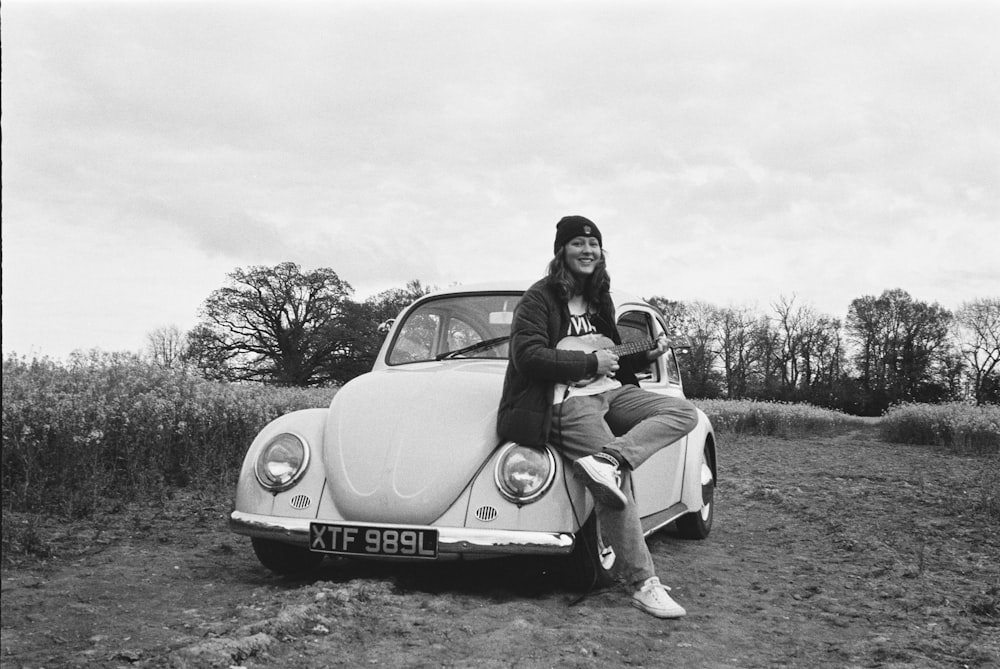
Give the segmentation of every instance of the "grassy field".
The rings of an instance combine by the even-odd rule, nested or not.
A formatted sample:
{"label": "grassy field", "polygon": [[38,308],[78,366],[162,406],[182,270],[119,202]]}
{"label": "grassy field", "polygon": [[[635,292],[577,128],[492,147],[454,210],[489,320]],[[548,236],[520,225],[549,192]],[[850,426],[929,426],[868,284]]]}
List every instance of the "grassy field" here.
{"label": "grassy field", "polygon": [[904,444],[939,447],[943,452],[978,457],[979,464],[969,486],[976,491],[974,505],[978,511],[1000,523],[1000,405],[976,406],[963,403],[932,404],[911,404],[894,407],[883,416],[876,418],[857,417],[813,406],[749,401],[708,400],[695,402],[708,416],[724,444],[726,439],[761,436],[796,439],[843,435],[858,431],[886,444]]}
{"label": "grassy field", "polygon": [[[4,510],[52,513],[68,517],[87,517],[96,507],[160,497],[176,487],[232,484],[248,445],[260,428],[275,417],[299,408],[327,406],[337,389],[301,389],[211,382],[184,371],[162,369],[131,355],[94,353],[73,358],[69,364],[11,358],[3,361],[2,489]],[[826,435],[877,427],[884,441],[936,445],[962,452],[1000,452],[1000,407],[975,407],[962,404],[900,406],[880,419],[865,419],[811,406],[749,401],[706,400],[696,402],[709,416],[721,438],[736,435],[795,437]]]}
{"label": "grassy field", "polygon": [[976,406],[963,403],[950,403],[941,405],[914,404],[902,405],[894,408],[879,420],[879,425],[883,439],[891,442],[942,446],[959,453],[996,453],[1000,448],[1000,405]]}
{"label": "grassy field", "polygon": [[695,404],[706,413],[718,434],[727,435],[741,435],[791,437],[839,434],[850,429],[867,427],[873,425],[872,419],[852,416],[839,412],[808,405],[746,400],[695,400]]}
{"label": "grassy field", "polygon": [[657,570],[689,614],[680,621],[661,621],[631,608],[625,588],[593,591],[583,600],[561,587],[556,563],[519,558],[444,563],[328,560],[308,579],[287,579],[269,573],[255,558],[248,539],[227,530],[232,488],[213,486],[179,488],[163,500],[136,501],[115,512],[97,510],[92,517],[69,520],[16,512],[4,513],[35,541],[31,553],[4,554],[1,653],[4,668],[127,666],[155,669],[199,667],[465,667],[590,668],[664,666],[760,669],[780,667],[993,668],[1000,666],[1000,518],[987,516],[982,505],[998,488],[979,481],[983,468],[997,456],[955,453],[944,447],[887,443],[874,426],[837,435],[792,437],[720,434],[720,478],[713,531],[706,541],[683,540],[667,529],[648,541]]}
{"label": "grassy field", "polygon": [[594,593],[577,606],[548,581],[542,568],[526,579],[523,562],[407,569],[387,564],[345,566],[332,560],[313,582],[291,582],[268,574],[256,561],[246,539],[230,533],[225,525],[236,475],[249,441],[266,422],[290,410],[327,405],[336,392],[211,383],[185,372],[161,370],[131,356],[93,355],[64,364],[8,359],[3,365],[3,657],[11,667],[66,666],[283,666],[326,667],[338,656],[349,666],[467,666],[467,658],[493,658],[493,666],[659,666],[665,654],[681,666],[773,667],[777,666],[994,667],[1000,655],[995,634],[1000,616],[1000,582],[995,558],[1000,520],[1000,407],[906,405],[877,418],[859,418],[810,406],[746,401],[696,401],[715,424],[721,454],[717,522],[708,542],[689,542],[664,533],[650,540],[651,553],[690,615],[676,626],[636,613],[618,593]]}
{"label": "grassy field", "polygon": [[329,405],[336,389],[299,389],[211,382],[184,371],[162,369],[126,354],[92,354],[62,366],[45,360],[6,359],[3,363],[2,489],[4,509],[46,512],[81,518],[93,512],[95,505],[159,497],[172,487],[232,483],[249,443],[265,423],[292,410]]}

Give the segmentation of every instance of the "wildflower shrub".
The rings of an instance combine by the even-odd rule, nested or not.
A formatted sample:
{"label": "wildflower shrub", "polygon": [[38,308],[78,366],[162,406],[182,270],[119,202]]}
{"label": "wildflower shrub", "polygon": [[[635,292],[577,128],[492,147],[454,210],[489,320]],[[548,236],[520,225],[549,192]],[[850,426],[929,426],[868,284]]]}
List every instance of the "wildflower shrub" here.
{"label": "wildflower shrub", "polygon": [[[93,352],[72,357],[67,363],[10,357],[3,361],[2,485],[4,510],[53,513],[80,517],[130,501],[155,499],[176,486],[232,486],[249,443],[266,423],[283,414],[303,408],[328,406],[337,389],[302,389],[208,381],[188,371],[163,369],[130,354]],[[1000,453],[1000,407],[975,407],[963,404],[898,406],[879,419],[865,419],[809,405],[743,400],[695,400],[708,415],[721,439],[741,435],[774,436],[788,438],[834,435],[877,423],[885,440]],[[1000,489],[1000,465],[983,467]],[[1000,504],[992,497],[986,504],[995,510]]]}
{"label": "wildflower shrub", "polygon": [[1000,405],[987,405],[977,406],[959,402],[942,404],[906,404],[893,407],[880,419],[880,435],[885,441],[942,446],[960,452],[982,452],[993,453],[1000,452]]}
{"label": "wildflower shrub", "polygon": [[335,389],[296,389],[212,382],[186,371],[162,369],[130,354],[92,352],[72,357],[67,364],[9,357],[3,361],[2,470],[3,505],[5,510],[47,511],[74,516],[88,516],[100,503],[116,500],[123,502],[159,496],[172,485],[231,485],[250,441],[265,424],[276,417],[296,409],[329,405]]}
{"label": "wildflower shrub", "polygon": [[837,434],[852,428],[857,428],[869,424],[865,419],[845,414],[841,412],[805,404],[795,404],[746,400],[694,400],[695,404],[706,413],[718,435],[743,435],[796,437]]}
{"label": "wildflower shrub", "polygon": [[995,521],[1000,521],[1000,405],[985,405],[977,406],[959,402],[940,404],[906,404],[893,407],[880,419],[880,437],[886,441],[939,446],[951,451],[981,458],[976,477],[968,485],[969,491],[978,490],[978,495],[959,497],[963,509],[981,513]]}

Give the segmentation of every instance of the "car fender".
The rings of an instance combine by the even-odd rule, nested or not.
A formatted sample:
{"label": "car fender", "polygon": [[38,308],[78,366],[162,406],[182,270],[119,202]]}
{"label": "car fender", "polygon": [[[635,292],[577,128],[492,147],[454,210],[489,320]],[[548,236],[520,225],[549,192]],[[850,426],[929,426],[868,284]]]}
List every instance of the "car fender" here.
{"label": "car fender", "polygon": [[[325,479],[322,457],[322,442],[328,411],[325,407],[295,411],[277,418],[262,429],[252,442],[244,458],[236,494],[235,510],[246,513],[299,518],[314,518],[322,492]],[[260,485],[254,471],[257,458],[264,447],[273,437],[285,432],[294,434],[304,441],[309,452],[309,462],[306,470],[299,481],[286,491],[272,492]]]}
{"label": "car fender", "polygon": [[516,503],[509,500],[500,493],[495,478],[501,448],[493,453],[472,483],[463,521],[465,527],[481,529],[576,532],[586,520],[593,507],[593,501],[585,494],[585,488],[570,472],[566,465],[567,461],[554,448],[545,447],[554,456],[555,470],[551,486],[543,496],[529,503]]}
{"label": "car fender", "polygon": [[709,443],[709,448],[711,452],[711,460],[709,464],[714,476],[717,480],[715,445],[714,433],[710,421],[701,409],[697,409],[698,421],[696,427],[687,435],[687,450],[685,456],[685,474],[682,486],[682,495],[681,502],[692,512],[701,509],[702,502],[701,462],[706,443]]}

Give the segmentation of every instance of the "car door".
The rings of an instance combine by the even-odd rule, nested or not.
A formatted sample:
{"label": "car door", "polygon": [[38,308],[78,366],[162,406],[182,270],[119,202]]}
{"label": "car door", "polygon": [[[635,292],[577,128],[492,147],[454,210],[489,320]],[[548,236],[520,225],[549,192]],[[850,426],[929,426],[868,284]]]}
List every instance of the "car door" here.
{"label": "car door", "polygon": [[[680,502],[686,444],[687,439],[683,438],[657,452],[633,473],[640,516],[644,518],[652,518],[657,514]],[[683,391],[676,359],[671,348],[665,355],[652,362],[637,374],[642,388],[658,394],[683,398]],[[662,320],[651,308],[638,305],[627,305],[619,311],[617,324],[624,343],[636,342],[655,338],[665,330]]]}

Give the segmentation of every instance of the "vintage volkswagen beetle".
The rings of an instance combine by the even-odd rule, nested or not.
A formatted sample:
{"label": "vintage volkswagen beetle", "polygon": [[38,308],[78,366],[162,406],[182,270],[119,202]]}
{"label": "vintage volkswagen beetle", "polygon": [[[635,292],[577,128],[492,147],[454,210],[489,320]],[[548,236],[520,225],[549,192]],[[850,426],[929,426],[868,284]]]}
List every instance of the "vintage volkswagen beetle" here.
{"label": "vintage volkswagen beetle", "polygon": [[[418,299],[393,322],[372,370],[342,386],[328,408],[307,409],[282,416],[265,427],[249,447],[241,472],[230,522],[232,531],[249,536],[260,563],[280,574],[303,573],[317,566],[325,555],[406,560],[438,560],[522,555],[563,556],[568,584],[580,588],[609,582],[614,559],[613,546],[604,546],[589,494],[556,451],[500,442],[494,427],[507,359],[512,310],[523,292],[523,285],[492,285],[449,289]],[[692,433],[659,452],[634,473],[640,514],[647,535],[673,522],[680,537],[703,539],[712,528],[717,467],[715,437],[708,418],[699,410],[699,423]],[[651,337],[667,330],[661,313],[643,301],[615,291],[619,328],[625,341]],[[653,392],[679,396],[684,393],[673,348],[640,375],[640,384]]]}

